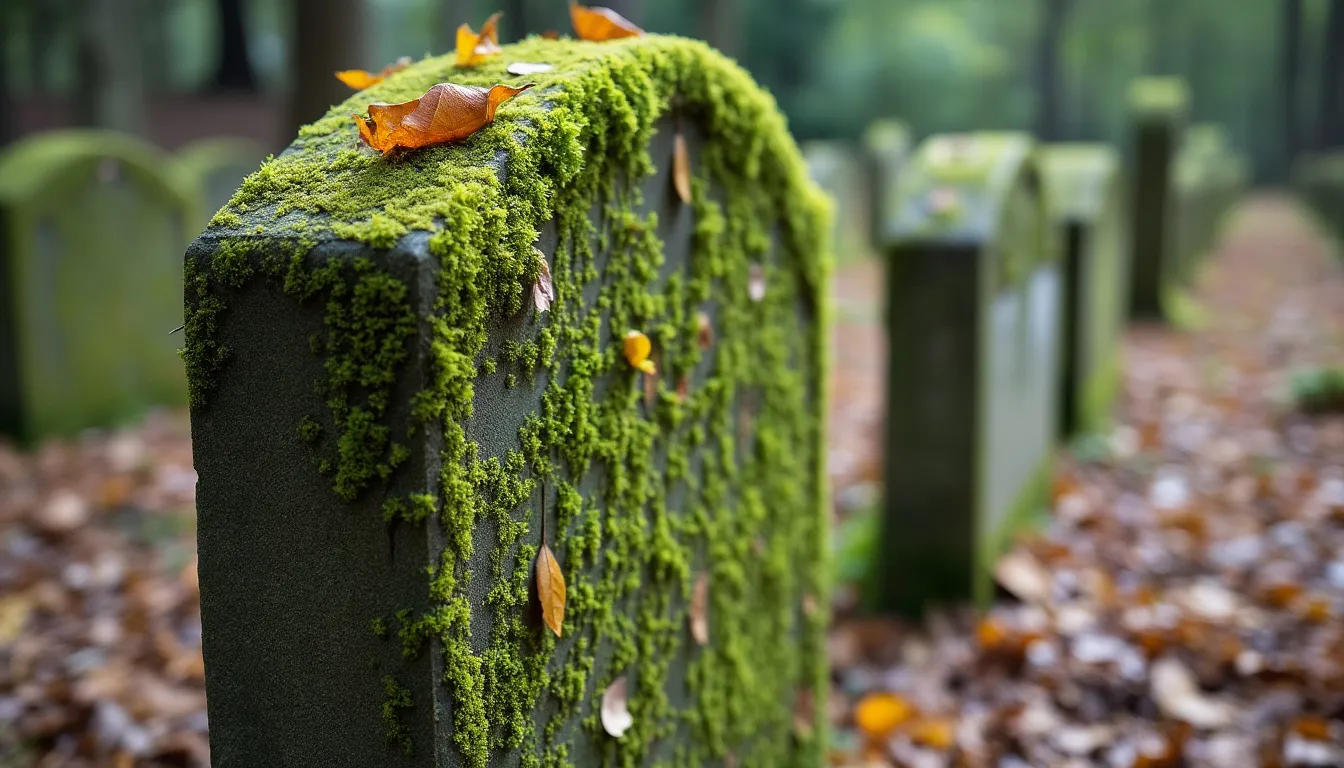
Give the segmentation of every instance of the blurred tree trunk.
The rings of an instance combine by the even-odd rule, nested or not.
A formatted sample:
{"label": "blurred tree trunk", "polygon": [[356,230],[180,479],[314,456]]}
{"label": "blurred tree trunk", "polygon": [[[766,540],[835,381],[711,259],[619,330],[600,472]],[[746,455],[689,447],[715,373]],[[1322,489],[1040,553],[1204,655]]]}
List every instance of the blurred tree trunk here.
{"label": "blurred tree trunk", "polygon": [[[17,131],[14,118],[13,84],[11,80],[8,56],[0,55],[0,148],[2,148],[15,138]],[[13,22],[14,14],[0,9],[0,41],[7,41],[14,26]]]}
{"label": "blurred tree trunk", "polygon": [[1323,43],[1318,118],[1318,141],[1321,148],[1344,147],[1344,0],[1331,0]]}
{"label": "blurred tree trunk", "polygon": [[219,57],[212,83],[213,89],[224,90],[254,91],[256,86],[254,74],[248,57],[246,29],[244,14],[244,0],[216,0]]}
{"label": "blurred tree trunk", "polygon": [[58,22],[56,4],[41,1],[28,4],[28,31],[30,75],[34,91],[41,93],[50,90],[49,52],[52,48]]}
{"label": "blurred tree trunk", "polygon": [[[436,0],[433,33],[431,38],[434,42],[434,55],[446,54],[456,48],[456,29],[463,23],[480,24],[481,20],[470,19],[473,3],[468,0]],[[507,25],[509,21],[506,17],[503,23]]]}
{"label": "blurred tree trunk", "polygon": [[726,55],[737,56],[738,3],[734,0],[698,0],[698,31],[702,39]]}
{"label": "blurred tree trunk", "polygon": [[142,125],[144,108],[143,79],[140,56],[140,16],[137,0],[85,0],[77,7],[78,37],[76,57],[76,84],[73,109],[76,124],[81,126],[107,128],[137,134]]}
{"label": "blurred tree trunk", "polygon": [[[503,16],[501,23],[501,43],[513,42],[524,39],[528,34],[542,31],[531,29],[531,21],[527,0],[505,0],[500,6]],[[473,28],[477,28],[483,20],[473,22]]]}
{"label": "blurred tree trunk", "polygon": [[334,72],[354,67],[373,67],[366,59],[364,0],[294,0],[291,57],[292,73],[289,118],[289,134],[286,143],[294,137],[300,127],[322,116],[330,106],[344,100],[351,91],[334,77]]}
{"label": "blurred tree trunk", "polygon": [[1297,154],[1300,145],[1299,106],[1298,92],[1301,74],[1300,59],[1302,16],[1302,0],[1283,0],[1280,60],[1280,78],[1282,131],[1280,150],[1280,173],[1286,175]]}
{"label": "blurred tree trunk", "polygon": [[1036,94],[1037,100],[1036,133],[1040,141],[1050,142],[1063,140],[1063,131],[1060,102],[1061,92],[1059,61],[1066,16],[1070,6],[1070,0],[1042,0],[1040,7],[1040,20],[1036,45]]}
{"label": "blurred tree trunk", "polygon": [[142,63],[146,86],[151,92],[167,90],[171,85],[171,74],[173,62],[169,60],[169,45],[168,12],[174,0],[144,0],[145,15],[141,39],[143,44]]}

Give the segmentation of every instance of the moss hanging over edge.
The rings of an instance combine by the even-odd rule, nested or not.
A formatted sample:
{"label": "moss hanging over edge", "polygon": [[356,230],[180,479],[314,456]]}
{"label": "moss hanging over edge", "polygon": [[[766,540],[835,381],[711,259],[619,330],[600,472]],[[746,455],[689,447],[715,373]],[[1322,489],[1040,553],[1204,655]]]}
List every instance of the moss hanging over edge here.
{"label": "moss hanging over edge", "polygon": [[[609,45],[529,39],[478,71],[456,72],[446,58],[430,59],[357,96],[302,132],[298,144],[250,177],[207,233],[223,239],[208,272],[188,274],[187,360],[194,408],[209,408],[209,390],[230,358],[214,340],[227,291],[259,277],[281,278],[294,298],[326,303],[326,334],[312,345],[325,362],[324,394],[335,433],[326,437],[308,420],[294,427],[317,445],[336,492],[347,500],[374,489],[406,457],[384,421],[386,399],[419,321],[432,330],[431,383],[415,400],[416,419],[444,429],[439,497],[387,500],[385,515],[415,521],[436,515],[449,540],[428,588],[437,608],[425,616],[400,615],[401,637],[409,653],[432,637],[441,640],[455,703],[454,739],[467,765],[485,765],[491,750],[521,748],[548,765],[570,764],[559,724],[534,733],[529,720],[540,696],[558,703],[553,725],[586,713],[585,728],[602,739],[592,706],[617,672],[632,669],[636,729],[608,755],[615,765],[643,762],[652,741],[689,727],[696,738],[673,762],[696,765],[748,744],[744,765],[816,764],[820,759],[821,706],[815,707],[812,732],[794,732],[774,674],[786,669],[818,703],[824,687],[825,528],[821,413],[825,402],[827,217],[774,103],[743,71],[699,43],[653,36]],[[482,457],[464,428],[473,415],[474,381],[497,362],[482,358],[490,319],[519,313],[536,268],[530,256],[538,222],[555,219],[562,234],[553,268],[558,300],[533,344],[507,355],[508,377],[542,368],[548,376],[542,410],[521,429],[516,453]],[[461,145],[435,148],[389,162],[357,146],[348,114],[372,101],[405,101],[442,79],[481,85],[518,81],[502,71],[515,60],[552,62],[557,72],[537,77],[538,87],[502,107],[495,123]],[[656,121],[670,108],[698,123],[707,135],[695,196],[696,235],[690,273],[651,293],[662,257],[655,222],[635,214],[639,196],[628,189],[654,169],[646,150]],[[434,316],[416,319],[402,286],[369,264],[307,263],[311,245],[336,237],[388,249],[411,230],[426,230],[441,270]],[[552,543],[572,584],[566,635],[578,638],[557,668],[555,639],[523,626],[519,617],[529,595],[536,494],[550,487],[559,507]],[[688,371],[712,357],[713,378],[683,402],[661,381],[656,406],[647,413],[633,391],[596,398],[593,382],[624,365],[609,335],[628,325],[654,331],[666,371]],[[688,680],[698,703],[678,713],[663,693],[670,659],[685,643],[684,601],[700,545],[713,579],[714,642],[693,661]],[[489,579],[493,630],[483,653],[472,650],[467,580]],[[709,353],[696,349],[693,305],[720,301],[719,340]],[[580,300],[583,284],[597,278],[590,237],[614,251],[597,311]],[[767,258],[774,221],[780,254],[766,269],[771,298],[755,304],[746,297],[749,268]],[[488,572],[466,570],[476,555],[472,532],[487,519],[500,529]],[[606,468],[603,498],[585,500],[577,486],[594,463]],[[672,483],[694,487],[690,509],[668,514]],[[801,302],[817,315],[798,339],[787,335]],[[643,586],[645,603],[634,616],[612,610]],[[594,668],[599,637],[614,646],[605,672]],[[601,562],[609,573],[590,583],[580,569]],[[607,205],[600,227],[587,220],[594,199]],[[709,185],[726,190],[723,205],[709,198]],[[602,334],[597,312],[609,313],[612,329]],[[663,479],[654,453],[665,454],[669,478]],[[741,402],[751,416],[742,430]]]}

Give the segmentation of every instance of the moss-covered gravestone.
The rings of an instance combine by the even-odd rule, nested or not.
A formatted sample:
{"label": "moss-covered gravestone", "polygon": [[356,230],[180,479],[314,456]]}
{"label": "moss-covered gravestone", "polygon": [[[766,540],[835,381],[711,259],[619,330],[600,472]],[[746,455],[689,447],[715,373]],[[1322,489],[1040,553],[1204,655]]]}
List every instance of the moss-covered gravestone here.
{"label": "moss-covered gravestone", "polygon": [[202,215],[208,217],[223,208],[231,198],[245,177],[257,169],[268,155],[261,146],[250,140],[237,137],[215,137],[195,141],[179,149],[174,156],[185,182],[196,187],[204,203]]}
{"label": "moss-covered gravestone", "polygon": [[803,150],[810,177],[834,200],[835,212],[833,220],[833,247],[838,263],[849,263],[867,258],[871,255],[869,235],[871,214],[864,176],[865,172],[852,146],[839,141],[813,141],[804,145]]}
{"label": "moss-covered gravestone", "polygon": [[[198,493],[199,567],[212,759],[216,766],[380,766],[817,765],[821,761],[826,607],[822,425],[829,251],[827,210],[773,101],[736,65],[697,41],[652,36],[598,44],[530,38],[474,70],[455,70],[451,56],[424,60],[339,105],[250,178],[187,253],[187,348]],[[436,82],[521,84],[504,69],[515,62],[551,65],[532,89],[501,106],[494,122],[462,142],[384,158],[359,145],[350,113],[418,97]],[[543,541],[558,561],[568,588],[560,638],[543,622],[534,570]],[[603,726],[603,693],[625,685],[632,724],[618,739]],[[654,376],[637,370],[623,350],[631,330],[652,339]],[[689,148],[692,200],[681,201],[672,177],[678,132]]]}
{"label": "moss-covered gravestone", "polygon": [[1344,149],[1335,151],[1304,156],[1295,163],[1293,170],[1293,184],[1319,222],[1323,231],[1344,243]]}
{"label": "moss-covered gravestone", "polygon": [[68,434],[129,419],[148,406],[186,402],[183,365],[174,352],[178,341],[168,333],[181,323],[181,251],[198,214],[194,195],[180,183],[165,155],[132,137],[108,132],[71,130],[36,135],[11,146],[0,157],[0,432],[27,442],[48,434]]}
{"label": "moss-covered gravestone", "polygon": [[884,520],[877,569],[878,602],[888,609],[912,614],[930,602],[989,597],[989,566],[1012,532],[1042,509],[1056,429],[1062,279],[1047,218],[1033,140],[1017,133],[936,136],[922,143],[900,179],[893,217],[887,220],[889,374],[886,433]]}
{"label": "moss-covered gravestone", "polygon": [[1055,229],[1061,249],[1065,285],[1063,302],[1060,433],[1066,436],[1097,430],[1107,422],[1119,381],[1119,343],[1125,315],[1127,260],[1124,186],[1117,154],[1109,146],[1097,144],[1055,144],[1042,148],[1040,161]]}
{"label": "moss-covered gravestone", "polygon": [[883,236],[882,232],[887,208],[893,202],[901,170],[909,159],[911,148],[911,135],[908,126],[902,121],[891,119],[883,119],[872,122],[864,132],[863,143],[865,158],[869,216],[873,249],[880,251]]}
{"label": "moss-covered gravestone", "polygon": [[1183,138],[1189,99],[1183,81],[1175,78],[1142,78],[1132,83],[1129,94],[1132,125],[1129,161],[1132,181],[1130,206],[1131,240],[1129,316],[1137,319],[1172,320],[1180,300],[1176,287],[1179,255],[1179,218],[1183,215],[1176,189],[1175,159]]}

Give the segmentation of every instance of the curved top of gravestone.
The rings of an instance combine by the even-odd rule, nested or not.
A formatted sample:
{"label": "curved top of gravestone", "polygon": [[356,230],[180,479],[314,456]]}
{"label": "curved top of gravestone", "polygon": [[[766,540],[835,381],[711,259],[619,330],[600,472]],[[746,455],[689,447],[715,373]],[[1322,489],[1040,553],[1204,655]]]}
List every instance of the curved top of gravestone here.
{"label": "curved top of gravestone", "polygon": [[1142,77],[1131,82],[1128,92],[1128,98],[1131,111],[1141,120],[1146,120],[1182,122],[1189,108],[1188,89],[1183,79],[1175,77]]}
{"label": "curved top of gravestone", "polygon": [[1051,212],[1056,220],[1079,222],[1093,221],[1102,215],[1107,205],[1112,204],[1119,175],[1120,165],[1117,153],[1109,145],[1098,143],[1062,143],[1045,145],[1040,150],[1040,163]]}
{"label": "curved top of gravestone", "polygon": [[938,134],[922,142],[901,175],[884,224],[888,244],[898,241],[919,241],[949,244],[987,245],[1000,234],[1008,197],[1017,184],[1038,185],[1035,141],[1025,133]]}
{"label": "curved top of gravestone", "polygon": [[871,123],[865,131],[863,137],[863,145],[869,153],[877,155],[888,155],[900,158],[909,153],[912,141],[910,128],[904,121],[893,119],[880,119]]}
{"label": "curved top of gravestone", "polygon": [[0,154],[0,201],[14,206],[37,201],[41,196],[41,191],[71,173],[91,170],[98,178],[114,182],[124,170],[129,170],[156,188],[167,198],[189,211],[194,211],[197,202],[188,185],[174,173],[164,172],[173,165],[166,155],[153,146],[131,135],[106,130],[84,129],[67,129],[40,133],[20,140]]}
{"label": "curved top of gravestone", "polygon": [[176,162],[188,172],[199,172],[223,166],[259,166],[266,159],[268,152],[259,143],[246,138],[234,136],[216,136],[195,140],[177,149],[173,156]]}

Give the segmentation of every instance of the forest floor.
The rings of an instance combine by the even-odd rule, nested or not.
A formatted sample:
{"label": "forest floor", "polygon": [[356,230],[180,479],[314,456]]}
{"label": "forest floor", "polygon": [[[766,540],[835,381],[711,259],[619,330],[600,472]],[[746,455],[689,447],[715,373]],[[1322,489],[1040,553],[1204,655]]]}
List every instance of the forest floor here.
{"label": "forest floor", "polygon": [[[1207,315],[1199,331],[1133,328],[1124,342],[1124,390],[1113,431],[1064,453],[1056,480],[1053,523],[1043,536],[1021,543],[999,565],[1000,582],[1014,595],[979,618],[962,611],[932,613],[918,625],[851,615],[852,594],[841,592],[830,637],[832,760],[835,766],[1141,766],[1344,765],[1344,416],[1303,416],[1283,406],[1283,386],[1297,365],[1344,363],[1344,267],[1286,199],[1262,196],[1242,207],[1199,283],[1197,296]],[[0,767],[209,765],[194,542],[194,474],[185,415],[161,411],[133,429],[49,442],[26,454],[0,444]],[[838,519],[876,502],[884,362],[878,266],[864,262],[840,270],[829,466]]]}

